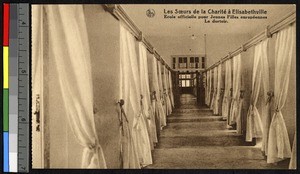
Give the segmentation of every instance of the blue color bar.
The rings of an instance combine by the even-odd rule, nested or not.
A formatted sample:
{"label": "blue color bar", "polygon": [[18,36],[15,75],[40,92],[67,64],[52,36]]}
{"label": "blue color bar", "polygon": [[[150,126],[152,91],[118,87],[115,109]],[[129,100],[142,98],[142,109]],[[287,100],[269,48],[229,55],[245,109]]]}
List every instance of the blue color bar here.
{"label": "blue color bar", "polygon": [[7,132],[3,132],[3,149],[4,155],[3,153],[4,157],[3,161],[4,165],[4,172],[9,172],[9,133]]}

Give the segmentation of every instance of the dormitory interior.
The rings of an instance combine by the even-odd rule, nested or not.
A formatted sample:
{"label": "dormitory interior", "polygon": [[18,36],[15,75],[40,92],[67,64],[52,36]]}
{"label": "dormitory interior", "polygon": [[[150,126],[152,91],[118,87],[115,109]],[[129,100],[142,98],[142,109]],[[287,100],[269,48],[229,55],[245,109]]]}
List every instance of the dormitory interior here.
{"label": "dormitory interior", "polygon": [[[74,135],[74,128],[73,117],[66,117],[70,112],[66,107],[60,79],[63,67],[57,65],[57,59],[50,58],[56,54],[55,49],[61,49],[50,44],[57,35],[52,35],[51,26],[58,24],[50,18],[57,16],[63,21],[68,17],[77,18],[76,14],[71,14],[73,8],[68,9],[71,15],[64,15],[62,11],[67,5],[61,5],[60,9],[53,8],[48,5],[36,5],[32,7],[33,43],[33,66],[36,77],[40,82],[33,83],[32,102],[32,113],[36,112],[37,102],[41,107],[41,123],[36,122],[36,115],[32,115],[33,124],[32,131],[33,143],[32,160],[33,168],[86,168],[92,166],[84,164],[83,160],[96,160],[82,158],[85,148],[90,149],[89,153],[97,153],[98,163],[91,168],[106,168],[110,169],[129,168],[146,168],[161,162],[157,158],[169,158],[158,155],[160,149],[164,149],[160,143],[160,135],[165,135],[164,131],[176,124],[169,121],[177,116],[184,117],[184,113],[197,116],[197,111],[210,113],[207,117],[218,118],[219,123],[225,126],[224,131],[231,131],[230,134],[238,134],[247,147],[256,148],[264,169],[276,167],[286,169],[291,168],[296,153],[294,147],[296,127],[296,53],[295,20],[274,32],[268,26],[285,23],[280,20],[297,8],[293,5],[251,5],[242,7],[248,9],[259,9],[263,8],[268,11],[268,20],[233,20],[226,24],[205,24],[201,21],[192,22],[188,19],[162,19],[164,9],[174,9],[178,8],[189,9],[201,8],[206,9],[217,8],[232,9],[230,5],[154,5],[80,5],[82,14],[75,21],[84,19],[85,30],[80,30],[86,32],[87,42],[81,40],[83,44],[87,44],[89,49],[89,62],[91,77],[85,79],[88,84],[92,84],[92,122],[96,135],[96,147],[80,143],[80,136]],[[288,149],[284,149],[282,153],[288,155],[268,163],[267,155],[260,150],[264,143],[263,135],[256,132],[258,124],[262,124],[263,131],[272,124],[267,122],[264,114],[267,105],[269,109],[269,122],[276,112],[275,103],[281,90],[286,91],[286,99],[281,110],[283,121],[279,119],[280,124],[285,123],[287,133]],[[256,104],[257,110],[261,118],[261,122],[251,121],[254,130],[252,141],[246,141],[249,108],[253,102],[253,87],[260,83]],[[241,105],[235,104],[239,118],[238,123],[230,125],[228,118],[232,108],[228,105],[228,115],[222,108],[225,93],[231,99],[242,101]],[[282,56],[290,57],[291,61],[284,73],[281,68],[275,60],[278,56],[279,42],[287,42],[292,49],[291,53],[283,51]],[[259,68],[254,68],[255,61],[256,53],[263,58],[265,53],[268,61],[269,89],[264,89],[265,69]],[[226,62],[231,62],[231,86],[228,88],[228,66]],[[126,93],[121,88],[132,88],[126,100],[120,97]],[[152,18],[146,15],[147,9],[154,9],[156,13]],[[148,117],[139,123],[141,127],[136,128],[135,124],[140,117]],[[84,100],[85,95],[82,90],[78,92],[79,99]],[[72,66],[65,66],[76,75],[76,67]],[[261,39],[251,45],[251,40],[259,35]],[[42,55],[43,63],[38,63],[36,54]],[[177,163],[178,158],[174,158],[174,163],[177,167],[188,168]],[[77,52],[75,49],[62,44],[61,47]],[[209,130],[209,121],[200,124]],[[287,32],[282,34],[283,41],[278,39],[280,31]],[[63,27],[75,28],[79,26],[67,26],[75,23],[71,22]],[[235,83],[240,85],[238,91],[234,93]],[[162,165],[156,168],[175,168],[167,165]],[[185,148],[197,149],[197,145],[190,145]],[[62,30],[57,30],[58,34],[69,35]],[[257,46],[263,43],[268,40],[267,47]],[[75,75],[70,84],[78,82]],[[207,168],[195,164],[192,168]],[[253,69],[259,77],[253,78]],[[147,107],[152,108],[147,111],[139,111]],[[290,35],[295,36],[289,40],[285,40]],[[259,57],[260,62],[256,66],[261,67],[262,61]],[[218,98],[216,106],[211,107],[214,102]],[[259,168],[262,166],[247,166],[251,168]],[[272,91],[273,97],[265,94]],[[161,121],[164,116],[166,126]],[[41,130],[37,131],[36,125],[40,126]],[[289,83],[286,87],[280,83]],[[266,99],[270,99],[270,103],[266,104]],[[232,168],[225,165],[220,168]],[[233,8],[241,8],[238,4]],[[224,147],[220,143],[217,148]],[[244,48],[246,43],[251,46]],[[188,124],[186,120],[181,125]],[[134,110],[135,105],[140,109]],[[236,72],[239,66],[240,73]],[[175,149],[180,147],[169,146]],[[42,48],[39,52],[34,50]],[[242,51],[234,53],[237,49]],[[135,49],[135,53],[129,52]],[[281,78],[281,82],[275,80]],[[207,141],[204,137],[201,141]],[[201,153],[197,154],[201,159]],[[190,157],[182,156],[182,159]],[[156,135],[154,139],[153,130]],[[86,49],[86,45],[81,48]]]}

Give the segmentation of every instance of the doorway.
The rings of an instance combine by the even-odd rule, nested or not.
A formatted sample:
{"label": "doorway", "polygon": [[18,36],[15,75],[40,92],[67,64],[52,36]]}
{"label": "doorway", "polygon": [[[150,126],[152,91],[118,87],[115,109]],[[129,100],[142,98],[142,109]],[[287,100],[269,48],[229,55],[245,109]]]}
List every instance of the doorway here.
{"label": "doorway", "polygon": [[180,73],[179,76],[179,83],[180,93],[183,94],[194,94],[194,92],[193,87],[194,89],[197,85],[196,81],[196,77],[194,73]]}

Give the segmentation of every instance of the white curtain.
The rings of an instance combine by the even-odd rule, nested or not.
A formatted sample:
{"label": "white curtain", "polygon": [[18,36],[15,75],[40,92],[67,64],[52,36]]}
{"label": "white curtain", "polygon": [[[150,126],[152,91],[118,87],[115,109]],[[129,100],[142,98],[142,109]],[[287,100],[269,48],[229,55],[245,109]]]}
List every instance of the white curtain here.
{"label": "white curtain", "polygon": [[152,56],[152,77],[154,97],[154,102],[152,102],[153,108],[155,108],[155,112],[157,116],[158,125],[157,130],[160,130],[161,126],[162,128],[162,123],[161,123],[165,114],[164,113],[164,112],[161,100],[159,96],[159,85],[158,78],[157,65],[157,61],[153,54]]}
{"label": "white curtain", "polygon": [[293,49],[295,42],[296,35],[295,32],[295,23],[287,27],[279,32],[278,32],[276,40],[275,49],[275,84],[274,95],[275,111],[272,117],[269,133],[268,146],[268,151],[267,162],[272,163],[280,161],[291,157],[291,148],[288,135],[287,130],[281,110],[284,107],[288,91],[290,71],[291,67],[291,62],[293,53]]}
{"label": "white curtain", "polygon": [[166,104],[167,115],[170,115],[172,111],[171,100],[170,102],[169,92],[168,79],[167,81],[168,76],[166,67],[164,65],[163,67],[164,72],[163,75],[163,81],[164,89],[164,93]]}
{"label": "white curtain", "polygon": [[[241,55],[239,54],[233,57],[233,94],[231,104],[230,113],[229,122],[231,125],[236,123],[237,124],[242,124],[237,120],[240,120],[240,116],[238,113],[240,98],[241,77],[241,66],[240,68],[241,62]],[[238,128],[238,125],[237,126]]]}
{"label": "white curtain", "polygon": [[137,58],[135,47],[135,40],[134,36],[121,25],[120,27],[121,51],[121,68],[124,68],[124,76],[121,78],[123,86],[121,86],[121,99],[124,99],[125,103],[125,113],[129,113],[130,108],[133,112],[133,121],[132,134],[134,146],[137,152],[138,159],[141,166],[145,166],[151,164],[152,164],[151,147],[146,122],[145,115],[141,107],[141,106],[140,81]]}
{"label": "white curtain", "polygon": [[[165,114],[162,103],[160,95],[159,81],[158,72],[158,65],[157,67],[158,62],[154,55],[153,56],[152,60],[153,62],[152,71],[154,87],[155,92],[156,106],[156,112],[158,113],[159,117],[160,124],[160,128],[164,126],[166,126],[165,119]],[[164,120],[164,124],[163,122]]]}
{"label": "white curtain", "polygon": [[221,101],[221,81],[222,69],[221,65],[222,66],[220,63],[217,67],[217,86],[216,99],[215,106],[216,114],[220,114],[219,108]]}
{"label": "white curtain", "polygon": [[166,80],[168,92],[168,94],[167,92],[170,103],[170,113],[172,113],[173,109],[172,101],[171,98],[172,98],[171,95],[170,83],[169,76],[170,71],[166,68]]}
{"label": "white curtain", "polygon": [[163,86],[162,82],[162,78],[161,63],[160,61],[157,61],[158,65],[158,79],[159,85],[160,91],[159,89],[158,95],[160,98],[161,104],[162,102],[164,116],[163,117],[161,121],[162,125],[162,127],[166,126],[166,117],[167,113],[166,108],[166,102],[164,96]]}
{"label": "white curtain", "polygon": [[[266,40],[255,46],[254,62],[253,66],[252,85],[252,92],[250,102],[250,106],[247,115],[246,136],[246,141],[251,141],[255,137],[262,137],[263,133],[263,127],[260,114],[259,113],[256,106],[260,90],[261,80],[262,82],[262,76],[266,76],[264,77],[266,81],[265,83],[264,81],[264,86],[268,87],[269,86],[267,82],[269,74],[262,74],[263,69],[268,68],[270,67],[264,67],[262,63],[266,61],[267,61],[268,57],[267,56],[267,52],[268,40]],[[267,92],[263,92],[266,93],[267,95]]]}
{"label": "white curtain", "polygon": [[129,168],[140,168],[140,163],[137,150],[136,141],[134,142],[130,125],[127,118],[132,116],[134,121],[136,116],[128,113],[133,110],[131,102],[138,102],[137,99],[131,101],[131,97],[132,87],[135,83],[132,78],[133,72],[131,66],[131,60],[133,56],[134,51],[130,52],[133,46],[128,44],[135,41],[129,41],[132,37],[128,31],[122,26],[120,26],[120,99],[123,99],[125,103],[123,109],[125,113],[121,113],[120,120],[121,124],[120,129],[121,135],[120,133],[121,139],[121,152],[122,168],[128,169]]}
{"label": "white curtain", "polygon": [[263,132],[262,147],[261,149],[264,154],[267,155],[268,136],[269,128],[271,120],[270,109],[270,102],[273,96],[273,94],[270,90],[269,81],[269,76],[270,76],[269,72],[269,68],[268,55],[267,56],[268,50],[268,38],[265,42],[264,40],[261,44],[262,49],[261,64],[262,71],[261,69],[262,75],[262,80],[264,95],[263,94],[265,104],[262,111],[261,117],[264,121],[263,122]]}
{"label": "white curtain", "polygon": [[205,86],[204,84],[205,92],[205,102],[206,106],[208,102],[207,103],[208,99],[208,71],[207,71],[203,73],[204,77],[203,75],[205,82]]}
{"label": "white curtain", "polygon": [[168,81],[169,79],[169,85],[170,95],[172,107],[174,108],[174,98],[173,91],[172,78],[172,74],[171,73],[173,72],[169,71],[168,72],[169,76]]}
{"label": "white curtain", "polygon": [[218,107],[216,103],[217,103],[217,90],[218,74],[218,67],[216,67],[212,70],[214,70],[213,77],[213,94],[210,108],[213,110],[213,114],[217,115],[215,114],[217,114],[217,109]]}
{"label": "white curtain", "polygon": [[141,90],[141,94],[143,97],[142,102],[143,104],[142,109],[146,117],[147,119],[148,117],[147,123],[148,121],[150,132],[150,136],[152,143],[156,143],[158,142],[157,137],[155,121],[155,117],[154,112],[151,105],[150,91],[149,82],[148,72],[147,55],[147,50],[143,43],[141,42],[139,42],[139,64],[140,78]]}
{"label": "white curtain", "polygon": [[212,89],[213,91],[212,86],[212,70],[213,69],[209,70],[209,75],[208,73],[209,77],[209,82],[208,85],[209,83],[208,94],[208,106],[210,107],[212,99]]}
{"label": "white curtain", "polygon": [[82,5],[47,5],[45,8],[49,24],[49,41],[50,49],[53,53],[59,75],[59,86],[62,92],[62,96],[67,115],[68,122],[77,140],[84,148],[82,159],[82,168],[106,168],[106,164],[102,149],[99,143],[96,131],[93,110],[93,91],[89,45],[83,9]]}
{"label": "white curtain", "polygon": [[236,127],[236,133],[238,134],[242,134],[242,119],[241,121],[242,115],[242,111],[243,111],[242,109],[244,101],[244,98],[240,98],[242,97],[240,95],[239,98],[237,105],[237,115],[238,117],[236,119],[236,124],[237,122]]}
{"label": "white curtain", "polygon": [[222,106],[222,116],[227,119],[228,119],[229,114],[230,94],[230,90],[232,87],[232,79],[231,64],[230,60],[227,60],[225,63],[225,85],[223,101]]}
{"label": "white curtain", "polygon": [[[257,75],[253,77],[259,78],[260,77],[262,79],[255,79],[261,81],[262,81],[263,91],[263,95],[264,99],[263,100],[265,104],[266,105],[263,105],[261,117],[258,112],[258,115],[247,115],[246,137],[246,141],[252,141],[253,136],[254,137],[261,137],[261,132],[262,134],[262,150],[267,156],[267,147],[268,133],[270,122],[270,106],[268,93],[270,92],[269,81],[269,66],[267,53],[268,51],[268,39],[265,40],[258,44],[255,48],[254,63],[255,61],[256,67],[253,67],[253,74],[255,68],[256,74],[260,74],[261,72],[261,75]],[[262,123],[261,119],[265,120]],[[257,89],[259,93],[259,91],[261,89]]]}

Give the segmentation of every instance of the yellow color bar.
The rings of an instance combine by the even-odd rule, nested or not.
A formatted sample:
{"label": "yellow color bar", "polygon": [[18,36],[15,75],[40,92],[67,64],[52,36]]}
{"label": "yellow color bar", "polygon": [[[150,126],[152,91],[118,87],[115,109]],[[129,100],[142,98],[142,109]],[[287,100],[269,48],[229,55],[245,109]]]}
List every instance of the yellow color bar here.
{"label": "yellow color bar", "polygon": [[8,46],[4,46],[3,49],[3,87],[4,89],[8,89],[9,88],[9,84],[8,80],[9,76],[9,48]]}

